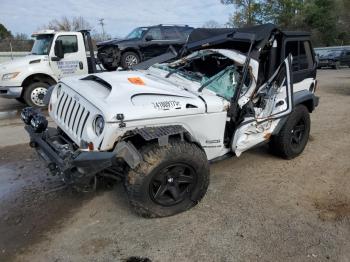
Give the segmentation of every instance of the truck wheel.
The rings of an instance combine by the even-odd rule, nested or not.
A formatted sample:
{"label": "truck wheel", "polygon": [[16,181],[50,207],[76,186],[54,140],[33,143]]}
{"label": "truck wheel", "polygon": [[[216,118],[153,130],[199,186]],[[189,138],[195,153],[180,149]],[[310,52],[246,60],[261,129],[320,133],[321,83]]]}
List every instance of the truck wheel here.
{"label": "truck wheel", "polygon": [[44,108],[48,106],[46,105],[45,105],[43,100],[45,95],[46,94],[49,87],[49,84],[42,82],[35,82],[25,87],[23,98],[26,104],[33,107],[40,108]]}
{"label": "truck wheel", "polygon": [[136,53],[132,52],[126,52],[122,54],[121,61],[121,66],[125,69],[129,69],[134,65],[138,64],[140,62],[140,58],[139,57]]}
{"label": "truck wheel", "polygon": [[164,217],[174,215],[189,209],[197,204],[205,194],[207,190],[209,182],[209,165],[205,154],[198,146],[186,142],[176,141],[170,141],[168,145],[160,147],[158,144],[151,144],[141,149],[143,160],[136,168],[129,171],[125,180],[125,185],[129,200],[136,213],[144,217]]}
{"label": "truck wheel", "polygon": [[270,143],[271,152],[286,159],[291,159],[296,157],[302,153],[308,141],[310,130],[310,117],[308,109],[303,105],[299,105],[294,108],[293,113],[291,113],[283,127],[280,131],[278,135],[272,137]]}

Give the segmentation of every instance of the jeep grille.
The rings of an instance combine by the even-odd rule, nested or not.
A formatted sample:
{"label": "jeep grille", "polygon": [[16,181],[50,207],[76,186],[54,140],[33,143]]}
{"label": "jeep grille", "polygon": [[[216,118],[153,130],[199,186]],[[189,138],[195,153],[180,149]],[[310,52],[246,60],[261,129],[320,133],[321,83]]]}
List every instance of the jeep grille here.
{"label": "jeep grille", "polygon": [[80,139],[82,135],[88,118],[90,113],[78,100],[71,96],[66,92],[63,91],[58,100],[58,103],[55,114],[57,119],[61,124],[65,126],[65,131],[69,131],[72,134],[77,138]]}

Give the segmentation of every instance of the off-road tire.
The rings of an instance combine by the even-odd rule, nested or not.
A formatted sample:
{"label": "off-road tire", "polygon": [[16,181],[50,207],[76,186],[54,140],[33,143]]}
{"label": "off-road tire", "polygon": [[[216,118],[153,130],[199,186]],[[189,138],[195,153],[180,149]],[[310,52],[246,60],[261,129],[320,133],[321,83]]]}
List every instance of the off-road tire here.
{"label": "off-road tire", "polygon": [[[170,141],[167,146],[160,146],[156,143],[147,145],[140,149],[140,153],[142,154],[143,160],[135,169],[130,169],[125,179],[125,185],[130,203],[136,213],[144,217],[150,218],[171,216],[189,209],[197,204],[206,193],[209,183],[209,164],[205,153],[197,145],[177,140]],[[169,165],[187,165],[196,172],[196,181],[190,191],[185,190],[184,199],[180,202],[170,206],[165,206],[158,203],[152,196],[151,191],[152,181],[162,175]]]}
{"label": "off-road tire", "polygon": [[134,52],[128,51],[130,52],[126,52],[122,54],[120,63],[122,68],[125,69],[130,69],[131,67],[129,66],[127,61],[129,57],[134,57],[136,59],[136,63],[132,65],[135,65],[139,63],[140,61],[140,57]]}
{"label": "off-road tire", "polygon": [[[285,159],[292,159],[296,157],[302,153],[308,141],[310,130],[310,115],[308,109],[303,105],[297,105],[294,109],[288,118],[286,122],[280,131],[277,135],[272,136],[271,140],[269,144],[272,153]],[[293,132],[296,127],[300,122],[304,122],[304,132],[300,140],[300,144],[294,144],[293,146],[292,140]]]}
{"label": "off-road tire", "polygon": [[[45,108],[48,106],[44,104],[39,104],[35,102],[36,101],[32,99],[32,94],[33,90],[40,88],[48,90],[49,86],[49,84],[44,82],[36,82],[32,83],[26,87],[25,88],[23,94],[23,99],[27,105],[32,107],[39,108]],[[42,98],[43,100],[43,97]]]}

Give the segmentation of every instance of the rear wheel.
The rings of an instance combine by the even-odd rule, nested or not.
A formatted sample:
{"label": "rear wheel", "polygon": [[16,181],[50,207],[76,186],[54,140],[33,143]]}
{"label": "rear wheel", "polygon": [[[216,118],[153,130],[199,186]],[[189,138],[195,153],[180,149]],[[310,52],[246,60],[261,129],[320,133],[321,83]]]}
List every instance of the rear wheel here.
{"label": "rear wheel", "polygon": [[43,108],[47,107],[44,102],[44,98],[46,94],[49,87],[49,84],[42,82],[34,82],[26,87],[23,94],[23,99],[28,106],[39,108]]}
{"label": "rear wheel", "polygon": [[308,141],[310,130],[310,116],[307,108],[303,105],[297,105],[294,109],[288,118],[286,122],[281,130],[278,135],[272,137],[270,143],[270,147],[273,153],[286,159],[291,159],[296,157],[302,153]]}
{"label": "rear wheel", "polygon": [[144,217],[161,217],[170,216],[184,211],[196,205],[202,198],[206,192],[209,182],[209,165],[205,153],[194,144],[178,141],[171,141],[169,145],[160,147],[158,144],[151,144],[140,150],[144,160],[137,167],[129,172],[125,180],[125,184],[130,203],[138,214]]}

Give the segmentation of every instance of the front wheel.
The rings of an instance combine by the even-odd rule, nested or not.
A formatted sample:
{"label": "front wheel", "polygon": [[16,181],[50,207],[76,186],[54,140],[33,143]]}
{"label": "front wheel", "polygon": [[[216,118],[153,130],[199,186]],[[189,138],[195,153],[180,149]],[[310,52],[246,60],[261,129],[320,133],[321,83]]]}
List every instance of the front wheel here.
{"label": "front wheel", "polygon": [[40,108],[44,108],[48,106],[44,103],[44,98],[46,94],[49,87],[49,84],[42,82],[34,82],[26,87],[24,91],[23,98],[26,104],[32,107]]}
{"label": "front wheel", "polygon": [[272,137],[270,144],[271,151],[275,154],[283,158],[287,159],[291,159],[296,157],[302,153],[308,141],[310,130],[310,117],[308,109],[303,105],[297,105],[289,116],[286,122],[281,130],[278,135]]}
{"label": "front wheel", "polygon": [[123,69],[129,69],[133,66],[139,63],[140,62],[140,58],[139,57],[136,53],[132,52],[126,52],[122,54],[121,61],[121,65]]}
{"label": "front wheel", "polygon": [[141,149],[143,160],[135,169],[130,170],[125,180],[125,184],[130,203],[138,214],[144,217],[164,217],[173,215],[185,211],[194,206],[199,202],[206,193],[209,182],[209,165],[205,154],[198,146],[186,142],[176,141],[171,141],[168,145],[161,147],[157,144],[148,145]]}

